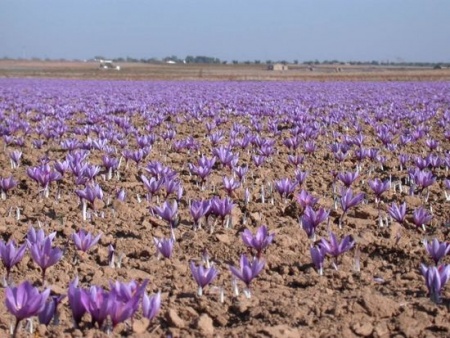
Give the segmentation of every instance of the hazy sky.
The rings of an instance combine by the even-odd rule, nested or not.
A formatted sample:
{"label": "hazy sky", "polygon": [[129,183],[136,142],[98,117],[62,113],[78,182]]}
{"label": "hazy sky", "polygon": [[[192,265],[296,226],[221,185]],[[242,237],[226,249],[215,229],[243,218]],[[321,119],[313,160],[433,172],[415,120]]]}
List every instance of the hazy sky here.
{"label": "hazy sky", "polygon": [[0,0],[0,57],[24,57],[85,59],[100,55],[111,58],[128,56],[138,58],[163,57],[173,55],[183,58],[187,55],[202,55],[218,57],[223,60],[288,60],[328,60],[337,59],[343,61],[357,60],[400,61],[450,61],[450,0],[444,0],[280,0],[276,1],[260,0],[27,0]]}

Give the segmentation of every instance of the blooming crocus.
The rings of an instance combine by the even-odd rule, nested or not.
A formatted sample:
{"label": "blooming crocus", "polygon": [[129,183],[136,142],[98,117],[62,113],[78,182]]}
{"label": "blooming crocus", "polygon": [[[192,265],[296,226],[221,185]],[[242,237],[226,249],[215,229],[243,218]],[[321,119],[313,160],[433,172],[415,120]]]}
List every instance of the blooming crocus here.
{"label": "blooming crocus", "polygon": [[319,199],[313,196],[306,191],[304,190],[303,189],[300,193],[295,196],[297,201],[303,209],[306,209],[307,206],[313,207],[317,202]]}
{"label": "blooming crocus", "polygon": [[34,261],[42,270],[42,280],[45,280],[45,274],[47,269],[55,264],[62,258],[63,252],[61,249],[52,247],[52,240],[48,237],[41,243],[37,243],[30,245],[30,252],[32,257]]}
{"label": "blooming crocus", "polygon": [[250,230],[246,229],[241,233],[241,237],[245,245],[251,249],[255,249],[257,253],[256,256],[259,258],[261,255],[262,251],[266,249],[272,242],[275,236],[274,232],[269,234],[268,228],[264,224],[257,229],[255,237]]}
{"label": "blooming crocus", "polygon": [[307,234],[309,238],[314,240],[317,226],[328,218],[329,212],[322,208],[316,211],[311,207],[307,206],[301,218],[301,225]]}
{"label": "blooming crocus", "polygon": [[52,319],[55,318],[56,321],[57,315],[57,308],[60,302],[64,299],[65,295],[61,295],[59,296],[52,296],[49,298],[41,312],[38,315],[38,319],[40,324],[49,325]]}
{"label": "blooming crocus", "polygon": [[28,232],[27,235],[26,242],[29,248],[34,244],[38,244],[41,245],[47,238],[51,240],[52,242],[56,235],[56,232],[52,232],[47,236],[45,236],[45,233],[43,229],[39,229],[37,232],[34,227],[30,227]]}
{"label": "blooming crocus", "polygon": [[178,220],[178,215],[177,217],[178,209],[178,205],[176,201],[174,201],[171,205],[169,202],[165,201],[161,207],[156,206],[152,210],[164,220],[168,222],[171,228],[171,229],[175,227],[176,227]]}
{"label": "blooming crocus", "polygon": [[5,293],[5,303],[8,310],[11,314],[15,316],[16,321],[12,336],[14,338],[16,337],[19,324],[23,319],[35,316],[44,309],[45,304],[50,293],[50,288],[46,288],[41,294],[37,288],[32,286],[28,281],[25,281],[16,287],[7,287]]}
{"label": "blooming crocus", "polygon": [[232,196],[233,192],[240,187],[241,183],[233,178],[234,177],[229,178],[227,177],[223,177],[223,186],[228,196]]}
{"label": "blooming crocus", "polygon": [[346,188],[349,188],[352,184],[352,183],[356,181],[356,180],[359,176],[359,173],[357,172],[345,172],[343,173],[338,173],[337,178],[343,183]]}
{"label": "blooming crocus", "polygon": [[240,262],[240,267],[230,266],[228,267],[233,275],[243,281],[246,285],[246,295],[249,299],[250,293],[249,287],[252,280],[263,270],[266,261],[259,259],[255,258],[251,262],[247,259],[246,255],[241,255]]}
{"label": "blooming crocus", "polygon": [[425,225],[432,221],[432,215],[425,209],[422,207],[420,207],[416,209],[415,210],[413,214],[413,223],[418,227],[422,227],[425,232]]}
{"label": "blooming crocus", "polygon": [[327,253],[325,249],[320,245],[316,245],[318,246],[313,246],[310,248],[310,252],[312,260],[313,263],[319,275],[323,275],[323,264],[325,257]]}
{"label": "blooming crocus", "polygon": [[389,215],[399,223],[403,225],[406,215],[406,204],[405,202],[401,205],[400,206],[393,202],[391,206],[388,206],[388,211]]}
{"label": "blooming crocus", "polygon": [[292,182],[287,178],[285,178],[275,182],[275,188],[282,198],[286,198],[294,192],[296,187],[298,183],[297,181],[292,181]]}
{"label": "blooming crocus", "polygon": [[61,174],[57,172],[52,170],[48,164],[44,164],[37,167],[30,167],[26,170],[29,177],[36,181],[40,186],[43,190],[43,194],[46,199],[49,195],[49,186],[51,182],[59,180],[62,178]]}
{"label": "blooming crocus", "polygon": [[163,257],[169,259],[171,258],[173,250],[174,242],[175,242],[173,238],[166,239],[166,238],[159,239],[155,237],[153,238],[157,251],[158,257],[162,256]]}
{"label": "blooming crocus", "polygon": [[439,267],[431,266],[433,267],[428,267],[421,263],[420,269],[421,273],[424,277],[429,294],[431,300],[436,303],[442,303],[441,297],[441,293],[442,289],[449,279],[450,277],[450,265],[440,265]]}
{"label": "blooming crocus", "polygon": [[99,328],[102,328],[103,324],[107,317],[109,308],[108,299],[109,293],[102,288],[98,286],[91,286],[89,290],[81,290],[80,299],[81,297],[81,302],[86,310],[91,316],[92,324],[97,323]]}
{"label": "blooming crocus", "polygon": [[145,292],[143,295],[142,300],[142,313],[143,317],[144,317],[151,321],[153,319],[154,319],[160,310],[161,306],[161,293],[159,292],[152,296],[148,296]]}
{"label": "blooming crocus", "polygon": [[435,237],[430,243],[426,240],[423,241],[423,243],[427,252],[431,257],[435,263],[437,265],[438,265],[440,260],[445,256],[450,253],[450,244],[446,242],[439,242]]}
{"label": "blooming crocus", "polygon": [[364,193],[360,193],[355,195],[354,196],[352,190],[349,188],[343,190],[342,193],[340,200],[341,207],[343,211],[343,213],[339,219],[339,228],[342,228],[342,221],[348,210],[353,207],[361,203],[364,199]]}
{"label": "blooming crocus", "polygon": [[81,251],[86,252],[90,250],[93,246],[97,244],[102,234],[101,233],[95,237],[91,236],[93,235],[81,229],[77,233],[73,233],[72,235],[72,239],[77,249]]}
{"label": "blooming crocus", "polygon": [[203,292],[203,288],[211,283],[217,277],[218,271],[213,267],[206,268],[201,265],[197,266],[191,260],[190,265],[190,269],[192,273],[194,279],[198,285],[198,296],[202,296]]}
{"label": "blooming crocus", "polygon": [[14,150],[9,154],[11,166],[12,169],[18,168],[20,163],[20,160],[22,156],[22,152],[18,150]]}
{"label": "blooming crocus", "polygon": [[7,192],[17,186],[18,183],[17,182],[13,177],[14,176],[10,176],[6,178],[0,178],[0,197],[2,200],[6,200],[6,196]]}
{"label": "blooming crocus", "polygon": [[370,187],[374,193],[376,197],[375,202],[376,200],[377,205],[378,205],[382,194],[390,188],[390,183],[388,180],[384,181],[381,181],[381,180],[377,178],[373,180],[369,180],[368,183]]}
{"label": "blooming crocus", "polygon": [[211,206],[211,202],[209,201],[192,201],[191,204],[190,209],[190,213],[193,218],[194,222],[194,228],[200,227],[199,226],[199,220],[206,215],[209,211]]}
{"label": "blooming crocus", "polygon": [[337,270],[337,257],[349,250],[353,247],[355,243],[351,235],[345,236],[339,243],[339,241],[334,233],[330,231],[329,236],[329,241],[322,238],[320,243],[324,251],[335,259],[334,266]]}
{"label": "blooming crocus", "polygon": [[232,210],[234,206],[233,201],[229,198],[227,197],[223,199],[216,197],[215,197],[211,199],[211,205],[210,212],[219,217],[222,219],[222,223],[224,223],[225,219],[226,216],[231,214]]}
{"label": "blooming crocus", "polygon": [[87,185],[84,189],[79,190],[75,190],[75,192],[80,199],[82,203],[82,215],[84,222],[87,218],[87,203],[88,201],[93,209],[94,207],[94,203],[96,199],[102,200],[103,198],[103,192],[101,188],[98,184]]}
{"label": "blooming crocus", "polygon": [[0,257],[7,271],[6,276],[6,281],[8,284],[11,269],[22,260],[26,249],[26,244],[24,244],[20,247],[16,247],[16,244],[14,240],[10,240],[7,244],[2,240],[0,240]]}
{"label": "blooming crocus", "polygon": [[83,289],[78,287],[78,275],[69,285],[68,294],[69,307],[70,307],[75,324],[77,327],[81,321],[83,316],[86,312],[86,309],[81,301],[81,294]]}

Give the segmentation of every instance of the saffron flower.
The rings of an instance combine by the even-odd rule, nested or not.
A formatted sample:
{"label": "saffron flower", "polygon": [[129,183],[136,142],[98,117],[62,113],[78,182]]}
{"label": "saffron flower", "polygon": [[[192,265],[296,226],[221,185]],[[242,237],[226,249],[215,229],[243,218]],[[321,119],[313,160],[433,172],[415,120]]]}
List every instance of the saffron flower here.
{"label": "saffron flower", "polygon": [[288,178],[285,178],[275,182],[275,188],[282,198],[287,198],[292,194],[293,194],[298,183],[299,182],[295,181],[291,182]]}
{"label": "saffron flower", "polygon": [[297,201],[303,209],[306,209],[307,206],[314,207],[318,200],[319,199],[314,197],[306,191],[304,190],[303,190],[298,194],[296,195],[296,199]]}
{"label": "saffron flower", "polygon": [[355,243],[351,235],[345,236],[340,242],[334,233],[330,231],[329,236],[329,241],[325,240],[326,239],[321,239],[321,245],[324,251],[335,259],[333,264],[336,270],[337,268],[337,257],[353,248]]}
{"label": "saffron flower", "polygon": [[49,325],[52,319],[57,318],[57,308],[60,302],[64,299],[65,295],[61,295],[59,296],[53,296],[49,297],[49,298],[41,312],[38,315],[38,319],[40,324]]}
{"label": "saffron flower", "polygon": [[325,257],[327,253],[325,249],[320,245],[316,245],[318,246],[313,246],[310,248],[310,252],[312,260],[313,263],[319,275],[323,275],[323,265]]}
{"label": "saffron flower", "polygon": [[439,242],[435,237],[430,243],[426,240],[423,241],[423,243],[427,252],[431,257],[435,263],[437,265],[438,265],[440,260],[445,256],[450,253],[450,244],[445,242]]}
{"label": "saffron flower", "polygon": [[176,201],[173,201],[172,205],[169,204],[169,202],[165,201],[161,207],[155,207],[153,208],[154,212],[158,215],[164,220],[168,222],[171,228],[172,228],[176,227],[178,219],[177,213],[178,211],[178,205]]}
{"label": "saffron flower", "polygon": [[196,229],[200,227],[199,221],[202,217],[206,216],[209,211],[211,207],[211,202],[209,201],[192,201],[191,204],[190,209],[190,213],[193,218],[194,222],[194,229]]}
{"label": "saffron flower", "polygon": [[154,319],[160,310],[161,306],[161,294],[159,291],[158,293],[152,296],[148,296],[145,292],[143,295],[142,300],[142,311],[143,317],[144,317],[150,320]]}
{"label": "saffron flower", "polygon": [[5,303],[8,310],[16,319],[15,326],[11,337],[15,338],[17,334],[19,323],[24,319],[38,315],[43,310],[51,289],[47,288],[41,294],[37,288],[32,286],[28,281],[25,281],[16,287],[7,287],[5,293]]}
{"label": "saffron flower", "polygon": [[251,282],[263,269],[266,261],[255,258],[251,263],[247,258],[246,255],[241,255],[240,262],[240,267],[231,266],[230,264],[229,268],[232,274],[236,277],[241,280],[246,284],[246,288],[245,293],[248,299],[251,295],[249,287]]}
{"label": "saffron flower", "polygon": [[6,283],[8,283],[11,269],[21,261],[23,257],[26,250],[26,244],[24,244],[20,247],[16,247],[16,244],[14,240],[10,240],[7,244],[2,240],[0,240],[0,257],[7,271],[6,276]]}
{"label": "saffron flower", "polygon": [[257,229],[255,237],[250,230],[246,229],[241,233],[241,237],[245,245],[251,249],[255,249],[257,253],[256,256],[259,258],[261,255],[262,251],[266,249],[272,242],[275,236],[274,233],[269,234],[268,228],[264,224]]}
{"label": "saffron flower", "polygon": [[173,238],[165,239],[166,238],[159,239],[155,237],[153,239],[156,247],[157,249],[157,253],[158,257],[162,256],[163,257],[169,259],[171,258],[173,250],[174,243],[174,239]]}
{"label": "saffron flower", "polygon": [[425,232],[425,225],[431,222],[432,218],[432,216],[427,210],[422,207],[416,208],[413,214],[413,222],[417,227],[421,227]]}
{"label": "saffron flower", "polygon": [[73,233],[72,235],[72,239],[77,249],[81,251],[86,252],[90,250],[93,246],[97,244],[102,234],[101,233],[95,237],[91,236],[93,235],[81,229],[77,233]]}
{"label": "saffron flower", "polygon": [[338,173],[337,178],[343,183],[346,188],[350,188],[350,187],[356,180],[359,176],[359,174],[358,172],[352,173],[354,172],[345,172],[343,173]]}
{"label": "saffron flower", "polygon": [[0,197],[2,200],[6,200],[6,196],[7,192],[17,186],[18,183],[17,182],[13,177],[14,176],[10,176],[6,178],[0,178]]}
{"label": "saffron flower", "polygon": [[309,238],[315,240],[316,229],[320,223],[324,222],[329,216],[329,212],[322,208],[315,212],[311,206],[307,206],[301,218],[301,225],[307,234]]}
{"label": "saffron flower", "polygon": [[381,180],[377,178],[373,180],[369,180],[368,183],[370,187],[374,193],[376,197],[375,201],[376,201],[377,206],[378,205],[381,198],[381,195],[390,188],[390,183],[388,180],[384,181],[381,181]]}
{"label": "saffron flower", "polygon": [[83,304],[81,300],[81,294],[83,293],[83,289],[78,287],[78,275],[69,285],[68,296],[69,306],[72,312],[72,316],[76,326],[78,326],[81,321],[83,316],[86,312],[86,309]]}
{"label": "saffron flower", "polygon": [[420,269],[421,273],[425,279],[426,285],[429,292],[430,299],[437,304],[442,302],[441,297],[441,292],[444,286],[450,278],[450,265],[441,265],[438,267],[428,267],[421,263]]}
{"label": "saffron flower", "polygon": [[364,193],[360,193],[355,195],[354,196],[352,191],[349,187],[348,189],[343,189],[342,192],[340,200],[341,207],[343,211],[342,215],[339,219],[339,227],[341,230],[342,226],[342,222],[344,217],[347,213],[349,209],[361,203],[364,199]]}
{"label": "saffron flower", "polygon": [[213,267],[206,268],[201,265],[197,266],[191,260],[190,265],[190,269],[192,273],[194,279],[198,285],[199,286],[198,291],[198,296],[202,296],[203,292],[203,288],[211,283],[217,277],[218,271]]}
{"label": "saffron flower", "polygon": [[406,204],[405,202],[401,205],[400,206],[395,203],[392,203],[392,205],[388,207],[388,211],[389,215],[399,223],[402,225],[403,225],[406,215]]}
{"label": "saffron flower", "polygon": [[32,257],[34,261],[42,270],[42,280],[45,280],[45,274],[47,269],[57,263],[62,257],[63,251],[58,248],[52,248],[52,240],[48,237],[41,243],[37,243],[30,245],[30,252]]}
{"label": "saffron flower", "polygon": [[97,323],[99,328],[101,329],[109,313],[109,303],[108,301],[109,293],[102,288],[97,286],[91,286],[89,290],[81,290],[80,297],[81,302],[83,306],[86,310],[91,316],[92,325],[93,324]]}

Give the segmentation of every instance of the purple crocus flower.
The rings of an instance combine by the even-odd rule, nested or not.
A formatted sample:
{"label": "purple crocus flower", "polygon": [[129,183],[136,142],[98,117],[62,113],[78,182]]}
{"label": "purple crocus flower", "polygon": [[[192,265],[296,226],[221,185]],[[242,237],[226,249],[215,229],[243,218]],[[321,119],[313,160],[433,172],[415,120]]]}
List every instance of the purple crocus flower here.
{"label": "purple crocus flower", "polygon": [[317,226],[328,218],[329,212],[322,208],[316,211],[311,207],[307,206],[301,218],[301,225],[307,234],[309,238],[314,240]]}
{"label": "purple crocus flower", "polygon": [[446,242],[439,242],[435,237],[431,243],[430,243],[426,240],[425,239],[423,243],[427,252],[431,257],[437,266],[439,262],[442,258],[450,253],[450,244]]}
{"label": "purple crocus flower", "polygon": [[343,183],[346,188],[350,188],[350,187],[356,180],[359,176],[359,173],[357,172],[345,172],[343,173],[338,173],[337,178]]}
{"label": "purple crocus flower", "polygon": [[192,273],[194,279],[198,285],[199,286],[198,291],[198,296],[202,296],[203,292],[203,288],[211,283],[217,277],[218,271],[213,267],[206,268],[201,265],[197,266],[191,260],[190,265],[190,269]]}
{"label": "purple crocus flower", "polygon": [[343,208],[344,215],[351,208],[361,203],[364,199],[364,193],[361,193],[354,195],[351,189],[344,189],[341,195],[340,202],[342,210]]}
{"label": "purple crocus flower", "polygon": [[92,323],[93,324],[97,323],[99,328],[101,329],[109,313],[109,305],[108,301],[109,293],[102,288],[98,286],[91,286],[89,290],[81,290],[80,297],[81,302],[88,313],[91,315]]}
{"label": "purple crocus flower", "polygon": [[59,180],[62,178],[61,174],[57,172],[52,170],[48,164],[42,164],[41,166],[35,167],[31,167],[27,168],[27,172],[28,176],[37,182],[43,190],[43,195],[47,198],[49,194],[49,186],[51,182]]}
{"label": "purple crocus flower", "polygon": [[159,291],[158,293],[152,296],[148,296],[145,292],[143,295],[142,302],[142,316],[150,320],[154,319],[160,310],[161,306],[161,294]]}
{"label": "purple crocus flower", "polygon": [[432,221],[432,215],[425,209],[422,207],[418,207],[420,208],[415,209],[413,215],[413,223],[418,227],[422,227],[425,232],[425,225]]}
{"label": "purple crocus flower", "polygon": [[310,248],[310,252],[312,260],[313,263],[319,275],[323,275],[323,265],[325,257],[327,253],[325,249],[320,245],[316,245],[318,246],[313,246]]}
{"label": "purple crocus flower", "polygon": [[6,276],[6,281],[8,284],[11,269],[22,260],[23,257],[26,250],[26,244],[24,244],[20,247],[16,247],[16,244],[14,240],[10,240],[7,244],[2,240],[0,240],[0,257],[7,271]]}
{"label": "purple crocus flower", "polygon": [[275,236],[274,232],[269,234],[268,228],[264,224],[257,229],[255,237],[250,230],[246,229],[241,233],[241,237],[244,243],[247,247],[251,249],[255,249],[257,253],[256,256],[259,258],[261,255],[262,251],[266,249],[272,242]]}
{"label": "purple crocus flower", "polygon": [[296,195],[296,199],[302,208],[302,209],[306,209],[307,206],[313,207],[317,202],[318,200],[319,199],[314,197],[306,191],[304,190],[303,190],[298,194]]}
{"label": "purple crocus flower", "polygon": [[282,198],[287,198],[294,192],[298,182],[296,181],[291,182],[288,178],[285,178],[275,182],[275,188]]}
{"label": "purple crocus flower", "polygon": [[49,325],[51,321],[53,318],[57,318],[57,308],[60,302],[64,299],[65,295],[62,295],[58,296],[50,296],[43,309],[38,315],[38,319],[40,324]]}
{"label": "purple crocus flower", "polygon": [[21,156],[22,158],[22,152],[18,150],[13,150],[9,155],[11,163],[11,166],[13,169],[19,167]]}
{"label": "purple crocus flower", "polygon": [[406,205],[405,201],[402,205],[398,206],[395,202],[390,206],[388,206],[388,212],[392,218],[396,220],[399,223],[403,225],[404,221],[405,221],[406,211]]}
{"label": "purple crocus flower", "polygon": [[193,216],[194,222],[194,228],[200,227],[199,226],[199,220],[206,215],[209,211],[211,206],[211,202],[209,201],[193,201],[191,202],[190,211],[192,218]]}
{"label": "purple crocus flower", "polygon": [[78,275],[69,285],[68,296],[69,306],[72,312],[72,316],[77,327],[81,321],[83,316],[86,312],[86,309],[81,301],[81,294],[83,293],[83,289],[78,287]]}
{"label": "purple crocus flower", "polygon": [[223,199],[216,197],[215,197],[211,199],[211,205],[210,212],[219,217],[222,219],[222,224],[224,221],[226,216],[231,214],[234,205],[231,199],[227,197]]}
{"label": "purple crocus flower", "polygon": [[47,269],[57,263],[62,257],[63,251],[58,248],[52,248],[52,240],[48,237],[41,243],[37,243],[33,244],[29,243],[31,255],[34,261],[42,270],[42,280],[45,280],[45,274]]}
{"label": "purple crocus flower", "polygon": [[337,257],[349,250],[353,247],[355,243],[351,235],[345,236],[339,243],[339,241],[334,233],[330,231],[329,234],[329,241],[325,240],[326,239],[321,239],[321,245],[324,251],[331,256],[335,258],[334,265],[337,270]]}
{"label": "purple crocus flower", "polygon": [[233,192],[240,187],[241,183],[233,178],[234,177],[229,178],[227,177],[223,177],[223,186],[228,196],[232,196]]}
{"label": "purple crocus flower", "polygon": [[165,258],[170,259],[172,255],[174,243],[175,242],[173,238],[167,239],[163,238],[159,239],[155,237],[153,239],[156,247],[158,256],[162,256]]}
{"label": "purple crocus flower", "polygon": [[169,204],[169,202],[165,201],[161,207],[155,207],[153,208],[154,212],[158,215],[164,220],[168,222],[171,228],[172,228],[176,227],[178,220],[178,205],[176,201],[173,201],[172,205]]}
{"label": "purple crocus flower", "polygon": [[16,287],[7,287],[5,293],[5,303],[8,310],[11,314],[15,316],[16,320],[15,326],[11,337],[16,337],[20,322],[24,319],[35,316],[43,310],[50,293],[50,288],[45,289],[41,294],[37,288],[32,286],[28,281],[25,281]]}
{"label": "purple crocus flower", "polygon": [[421,263],[420,270],[422,275],[424,276],[427,288],[428,288],[430,298],[433,302],[437,303],[441,303],[441,293],[442,289],[449,279],[450,277],[450,265],[441,265],[438,267],[428,267]]}
{"label": "purple crocus flower", "polygon": [[247,291],[246,293],[247,297],[250,297],[249,288],[251,282],[263,269],[266,261],[255,258],[251,263],[247,258],[246,255],[241,255],[240,262],[240,267],[230,266],[228,267],[233,275],[243,281],[246,285]]}
{"label": "purple crocus flower", "polygon": [[6,200],[6,193],[10,190],[17,186],[18,182],[12,177],[14,176],[10,176],[6,178],[0,178],[0,196],[2,200]]}
{"label": "purple crocus flower", "polygon": [[233,169],[234,173],[235,173],[241,182],[242,182],[246,175],[249,169],[250,168],[246,165],[247,166],[243,166],[235,167]]}
{"label": "purple crocus flower", "polygon": [[56,232],[52,232],[47,236],[45,236],[45,233],[43,229],[39,229],[37,232],[34,227],[30,227],[27,236],[26,242],[29,248],[33,245],[37,244],[41,245],[47,238],[51,240],[52,242],[56,235]]}
{"label": "purple crocus flower", "polygon": [[342,228],[342,222],[349,209],[361,203],[364,199],[364,193],[360,193],[355,195],[354,196],[352,191],[349,187],[348,189],[343,189],[341,193],[340,203],[342,208],[343,212],[340,218],[339,219],[339,228]]}
{"label": "purple crocus flower", "polygon": [[384,181],[381,181],[381,180],[377,178],[373,180],[369,180],[368,183],[370,187],[374,193],[376,197],[376,203],[378,204],[382,194],[390,188],[390,183],[388,180]]}
{"label": "purple crocus flower", "polygon": [[101,233],[94,238],[90,232],[88,233],[81,229],[77,233],[73,233],[72,235],[72,239],[77,249],[81,251],[86,252],[90,250],[94,245],[96,245],[100,238],[102,234]]}

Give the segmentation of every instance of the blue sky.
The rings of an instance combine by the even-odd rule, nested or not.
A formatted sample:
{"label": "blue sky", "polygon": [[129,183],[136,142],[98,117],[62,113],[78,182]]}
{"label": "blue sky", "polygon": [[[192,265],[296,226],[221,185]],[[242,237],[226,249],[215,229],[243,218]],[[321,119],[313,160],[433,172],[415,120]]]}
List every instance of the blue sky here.
{"label": "blue sky", "polygon": [[202,55],[218,57],[223,60],[314,60],[336,60],[347,61],[356,60],[450,62],[450,0],[312,0],[308,1],[292,0],[269,1],[265,0],[30,0],[0,0],[0,57],[88,59],[98,55],[109,57],[160,58],[173,55],[183,58],[187,55]]}

